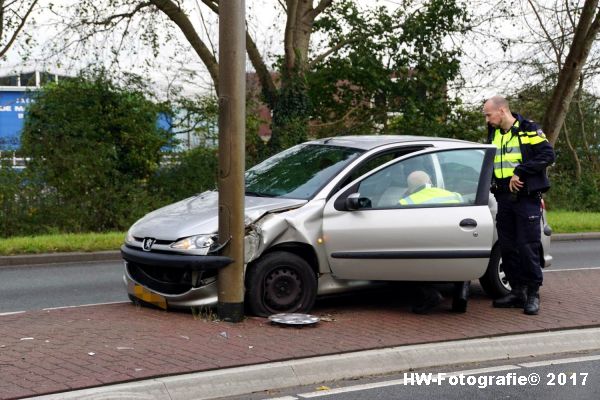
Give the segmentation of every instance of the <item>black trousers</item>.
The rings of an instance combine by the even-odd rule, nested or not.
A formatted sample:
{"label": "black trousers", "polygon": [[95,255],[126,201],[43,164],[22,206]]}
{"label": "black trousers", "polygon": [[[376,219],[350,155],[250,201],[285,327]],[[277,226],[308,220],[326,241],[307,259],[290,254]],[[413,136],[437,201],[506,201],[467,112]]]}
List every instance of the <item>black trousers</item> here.
{"label": "black trousers", "polygon": [[541,286],[543,281],[540,256],[541,250],[541,234],[540,221],[542,213],[540,196],[516,196],[504,192],[495,194],[498,205],[498,211],[496,217],[496,223],[502,259],[502,265],[508,280],[513,287],[516,285]]}

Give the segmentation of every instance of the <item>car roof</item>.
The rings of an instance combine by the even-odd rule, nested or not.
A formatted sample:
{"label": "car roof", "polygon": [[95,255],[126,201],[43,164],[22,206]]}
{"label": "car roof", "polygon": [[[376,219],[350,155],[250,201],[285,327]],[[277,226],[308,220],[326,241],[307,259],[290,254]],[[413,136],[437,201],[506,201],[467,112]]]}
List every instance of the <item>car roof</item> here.
{"label": "car roof", "polygon": [[403,135],[357,135],[355,136],[337,136],[310,141],[311,144],[324,144],[336,146],[356,148],[364,150],[368,150],[385,145],[392,144],[428,143],[436,142],[455,143],[473,144],[473,142],[455,139],[435,137]]}

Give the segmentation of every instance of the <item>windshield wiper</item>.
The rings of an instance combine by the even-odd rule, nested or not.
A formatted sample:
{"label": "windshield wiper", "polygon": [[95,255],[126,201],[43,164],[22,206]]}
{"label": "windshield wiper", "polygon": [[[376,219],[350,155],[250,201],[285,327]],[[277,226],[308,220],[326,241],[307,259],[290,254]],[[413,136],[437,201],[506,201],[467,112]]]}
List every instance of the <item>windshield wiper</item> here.
{"label": "windshield wiper", "polygon": [[245,190],[245,195],[257,197],[273,197],[266,193],[263,193],[252,191]]}

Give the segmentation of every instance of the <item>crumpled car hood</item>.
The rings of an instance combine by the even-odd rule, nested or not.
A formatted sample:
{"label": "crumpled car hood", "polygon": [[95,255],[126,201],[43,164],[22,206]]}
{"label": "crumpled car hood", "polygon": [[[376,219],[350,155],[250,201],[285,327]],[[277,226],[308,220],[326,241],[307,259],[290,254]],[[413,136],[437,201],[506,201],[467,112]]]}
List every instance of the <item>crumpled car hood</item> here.
{"label": "crumpled car hood", "polygon": [[[218,231],[218,191],[209,191],[164,207],[150,213],[139,220],[131,227],[130,232],[133,236],[141,238],[151,237],[161,240],[175,240],[193,235],[214,233]],[[245,196],[245,224],[249,225],[264,215],[265,213],[295,208],[307,203],[307,200],[297,199],[274,198]]]}

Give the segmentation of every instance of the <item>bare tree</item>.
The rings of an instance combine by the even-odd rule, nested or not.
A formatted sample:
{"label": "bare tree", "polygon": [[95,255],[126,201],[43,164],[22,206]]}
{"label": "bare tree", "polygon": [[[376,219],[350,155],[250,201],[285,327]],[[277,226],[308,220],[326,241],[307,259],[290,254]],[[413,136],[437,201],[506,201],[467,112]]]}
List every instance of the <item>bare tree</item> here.
{"label": "bare tree", "polygon": [[0,59],[4,56],[13,45],[20,33],[22,33],[24,26],[34,10],[39,0],[27,0],[23,1],[13,0],[0,0]]}
{"label": "bare tree", "polygon": [[[192,16],[193,7],[199,8],[199,1],[215,14],[219,14],[219,0],[204,0],[186,2],[177,0],[148,0],[144,1],[122,0],[104,0],[100,5],[98,0],[80,0],[72,11],[76,17],[68,22],[68,31],[78,32],[66,47],[76,41],[81,42],[92,38],[99,32],[119,31],[123,37],[133,37],[131,26],[138,25],[137,37],[144,38],[154,46],[160,46],[164,39],[159,37],[159,33],[170,29],[156,29],[165,18],[175,25],[203,63],[211,77],[215,91],[219,93],[218,83],[219,65],[210,38],[202,35],[202,28]],[[272,5],[283,8],[286,21],[283,41],[284,45],[283,66],[278,88],[275,83],[273,74],[268,67],[269,60],[259,50],[255,40],[248,29],[246,33],[246,48],[249,59],[256,72],[265,101],[275,116],[279,112],[278,106],[286,102],[280,101],[285,94],[285,89],[292,86],[293,82],[302,81],[309,66],[310,40],[315,20],[332,4],[333,0],[280,0]],[[333,44],[333,49],[322,49],[324,54],[330,54],[343,48],[346,43]],[[301,110],[298,114],[302,118],[308,118]],[[317,55],[310,55],[321,60],[325,55]],[[277,125],[278,118],[274,117],[274,125]],[[278,136],[274,129],[273,137]]]}
{"label": "bare tree", "polygon": [[[549,141],[554,144],[558,138],[568,110],[576,89],[577,84],[593,44],[600,29],[600,11],[598,7],[598,0],[586,0],[580,11],[579,19],[575,27],[572,43],[565,60],[560,69],[556,86],[546,110],[543,122],[543,126],[547,134]],[[568,1],[565,2],[568,8]]]}

